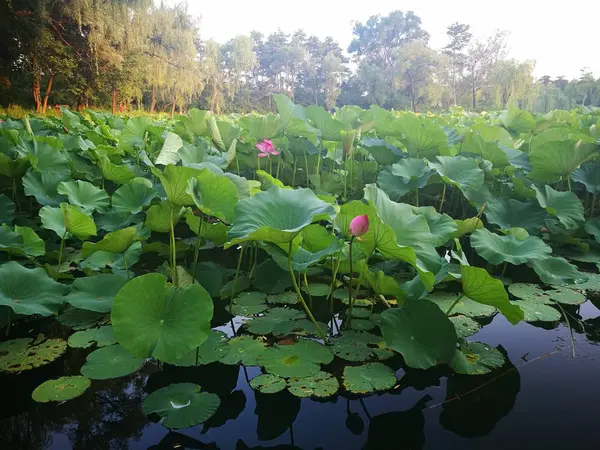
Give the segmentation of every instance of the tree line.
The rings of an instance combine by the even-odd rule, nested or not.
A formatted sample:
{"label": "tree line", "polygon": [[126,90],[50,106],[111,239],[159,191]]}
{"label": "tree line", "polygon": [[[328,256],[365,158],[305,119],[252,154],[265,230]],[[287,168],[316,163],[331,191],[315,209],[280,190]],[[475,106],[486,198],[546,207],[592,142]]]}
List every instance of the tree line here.
{"label": "tree line", "polygon": [[257,31],[237,36],[224,44],[200,39],[200,24],[188,11],[185,3],[170,6],[150,0],[0,0],[0,103],[23,105],[44,114],[51,104],[101,108],[175,112],[193,106],[219,113],[273,110],[272,94],[285,93],[298,104],[323,106],[329,109],[347,104],[358,105],[367,109],[372,103],[386,108],[441,111],[455,105],[475,110],[505,108],[509,102],[518,103],[521,108],[542,112],[579,106],[600,106],[600,80],[584,69],[576,80],[545,76],[537,80],[533,76],[535,61],[518,61],[508,56],[504,32],[498,31],[485,40],[474,40],[468,24],[454,23],[447,27],[447,45],[438,51],[429,47],[429,34],[422,26],[421,19],[412,12],[395,11],[386,16],[377,15],[353,25],[353,40],[345,50],[331,37],[321,39],[299,30],[291,34],[280,31],[265,35]]}

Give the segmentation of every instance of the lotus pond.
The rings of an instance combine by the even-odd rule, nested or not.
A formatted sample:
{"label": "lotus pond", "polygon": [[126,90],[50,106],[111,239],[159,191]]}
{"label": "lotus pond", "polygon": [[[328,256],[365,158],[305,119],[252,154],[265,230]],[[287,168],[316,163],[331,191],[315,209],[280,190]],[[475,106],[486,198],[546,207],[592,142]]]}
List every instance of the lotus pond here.
{"label": "lotus pond", "polygon": [[594,388],[600,333],[600,312],[596,307],[600,285],[600,221],[596,216],[600,177],[600,112],[586,109],[534,116],[513,106],[499,113],[428,115],[344,106],[332,115],[320,107],[299,107],[284,96],[275,95],[278,114],[224,117],[196,109],[174,119],[128,118],[90,111],[79,113],[63,110],[60,118],[3,119],[0,123],[0,256],[0,378],[5,389],[0,416],[1,441],[15,448],[483,448],[532,444],[549,448],[588,444],[600,436],[593,419],[598,397]]}

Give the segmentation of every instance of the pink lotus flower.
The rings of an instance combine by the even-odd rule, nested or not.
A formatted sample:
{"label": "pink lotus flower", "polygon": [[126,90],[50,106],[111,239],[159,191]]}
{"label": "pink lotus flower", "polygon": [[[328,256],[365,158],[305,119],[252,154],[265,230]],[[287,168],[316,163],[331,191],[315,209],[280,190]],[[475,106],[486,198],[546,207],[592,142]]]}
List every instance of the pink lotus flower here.
{"label": "pink lotus flower", "polygon": [[262,142],[256,144],[256,147],[259,151],[258,157],[262,158],[266,157],[270,158],[271,155],[276,156],[280,154],[280,152],[276,150],[275,146],[271,140],[263,139]]}
{"label": "pink lotus flower", "polygon": [[350,222],[349,229],[350,234],[354,237],[359,237],[367,233],[369,228],[369,220],[367,215],[360,215],[362,216],[357,216]]}

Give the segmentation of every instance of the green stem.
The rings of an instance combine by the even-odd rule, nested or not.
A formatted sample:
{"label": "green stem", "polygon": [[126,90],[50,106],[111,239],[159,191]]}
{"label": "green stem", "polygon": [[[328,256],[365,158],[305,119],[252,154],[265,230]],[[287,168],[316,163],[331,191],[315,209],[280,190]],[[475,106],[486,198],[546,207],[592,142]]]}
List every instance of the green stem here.
{"label": "green stem", "polygon": [[416,206],[419,207],[419,189],[417,186],[415,194],[416,198]]}
{"label": "green stem", "polygon": [[233,298],[236,292],[236,286],[243,258],[246,243],[242,243],[240,253],[238,259],[235,276],[234,277],[234,282],[232,287],[232,291],[230,297],[230,310],[231,312],[232,302]]}
{"label": "green stem", "polygon": [[442,196],[439,208],[439,213],[442,213],[442,211],[446,195],[446,185],[444,182],[443,187]]}
{"label": "green stem", "polygon": [[126,256],[127,255],[123,254],[123,262],[125,267],[126,273],[126,277],[128,281],[130,278],[130,273],[128,265],[126,260]]}
{"label": "green stem", "polygon": [[505,260],[501,274],[502,277],[504,277],[507,267],[507,263]]}
{"label": "green stem", "polygon": [[567,176],[568,191],[571,192],[572,188],[571,187],[571,180],[570,176]]}
{"label": "green stem", "polygon": [[254,180],[258,179],[257,178],[257,171],[260,170],[261,170],[261,165],[260,158],[257,153],[257,169],[255,171],[254,176]]}
{"label": "green stem", "polygon": [[240,176],[240,168],[239,159],[237,155],[237,153],[235,158],[236,162],[237,175]]}
{"label": "green stem", "polygon": [[591,216],[589,217],[593,218],[594,217],[595,209],[596,194],[594,192],[592,195]]}
{"label": "green stem", "polygon": [[575,342],[573,334],[573,331],[568,318],[566,312],[563,308],[558,302],[554,301],[554,304],[559,307],[565,320],[570,333],[571,344],[572,350],[572,357],[574,358],[576,357]]}
{"label": "green stem", "polygon": [[352,313],[353,307],[353,292],[352,288],[353,280],[353,270],[352,251],[354,236],[352,236],[350,240],[349,247],[349,270],[350,268],[349,277],[349,282],[348,287],[349,299],[348,322],[347,328],[350,328],[351,324]]}
{"label": "green stem", "polygon": [[62,257],[64,248],[64,244],[67,232],[65,231],[62,236],[59,251],[58,264],[56,278],[57,282],[60,274],[60,269],[62,262]]}
{"label": "green stem", "polygon": [[276,178],[279,179],[280,169],[282,161],[282,156],[280,153],[278,160],[276,172]]}
{"label": "green stem", "polygon": [[204,220],[202,216],[201,215],[199,222],[197,237],[197,239],[195,247],[192,274],[193,278],[193,282],[195,285],[196,279],[196,269],[197,261],[199,256],[199,252],[201,239],[203,228]]}
{"label": "green stem", "polygon": [[451,312],[458,303],[464,296],[464,293],[463,293],[454,301],[450,307],[446,312],[446,316],[449,316]]}
{"label": "green stem", "polygon": [[293,242],[290,241],[288,251],[288,269],[290,276],[292,280],[293,286],[304,309],[312,323],[314,324],[318,333],[323,340],[326,340],[326,336],[319,326],[312,313],[310,309],[306,303],[303,297],[300,289],[293,272],[292,265],[292,258]]}
{"label": "green stem", "polygon": [[269,156],[269,163],[268,161],[269,171],[269,175],[273,176],[272,175],[272,160]]}
{"label": "green stem", "polygon": [[305,163],[305,169],[306,183],[306,187],[309,188],[309,171],[307,154],[305,148],[303,151]]}
{"label": "green stem", "polygon": [[295,187],[295,183],[297,167],[297,161],[295,155],[294,158],[293,168],[292,181],[292,187]]}
{"label": "green stem", "polygon": [[252,253],[251,258],[252,264],[249,273],[249,278],[252,279],[252,276],[257,263],[258,247],[254,245],[251,251]]}
{"label": "green stem", "polygon": [[173,285],[177,287],[177,283],[176,260],[176,246],[175,242],[174,221],[174,205],[171,201],[170,214],[170,241],[171,263],[171,276]]}
{"label": "green stem", "polygon": [[337,263],[334,267],[334,260],[332,256],[332,282],[331,282],[327,298],[330,298],[331,302],[331,314],[333,314],[333,298],[332,294],[334,289],[336,279],[338,271],[341,264],[341,250],[337,255]]}
{"label": "green stem", "polygon": [[312,309],[313,304],[312,299],[312,295],[311,295],[308,283],[306,271],[306,269],[303,273],[303,279],[307,294],[308,294],[309,300],[309,305]]}

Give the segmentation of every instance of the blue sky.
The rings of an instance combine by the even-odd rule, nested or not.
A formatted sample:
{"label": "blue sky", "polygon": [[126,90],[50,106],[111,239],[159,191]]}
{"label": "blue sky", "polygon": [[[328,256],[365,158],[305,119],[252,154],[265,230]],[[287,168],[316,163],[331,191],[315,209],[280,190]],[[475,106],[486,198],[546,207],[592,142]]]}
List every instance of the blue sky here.
{"label": "blue sky", "polygon": [[446,43],[445,30],[448,25],[457,21],[470,24],[475,37],[484,38],[501,29],[509,32],[508,39],[510,56],[523,60],[532,59],[537,62],[535,75],[565,76],[569,78],[578,77],[581,68],[587,67],[600,77],[600,53],[598,45],[598,19],[600,15],[600,1],[586,0],[569,3],[547,0],[504,0],[500,1],[472,0],[365,0],[344,1],[336,0],[232,0],[224,1],[188,0],[190,14],[201,16],[201,35],[203,39],[214,39],[219,42],[224,42],[238,34],[248,34],[252,29],[267,33],[281,29],[289,33],[301,27],[307,32],[321,37],[332,36],[345,48],[352,39],[352,21],[357,20],[364,21],[374,14],[386,14],[395,9],[412,10],[422,18],[424,28],[431,34],[431,45],[435,48],[443,47]]}

